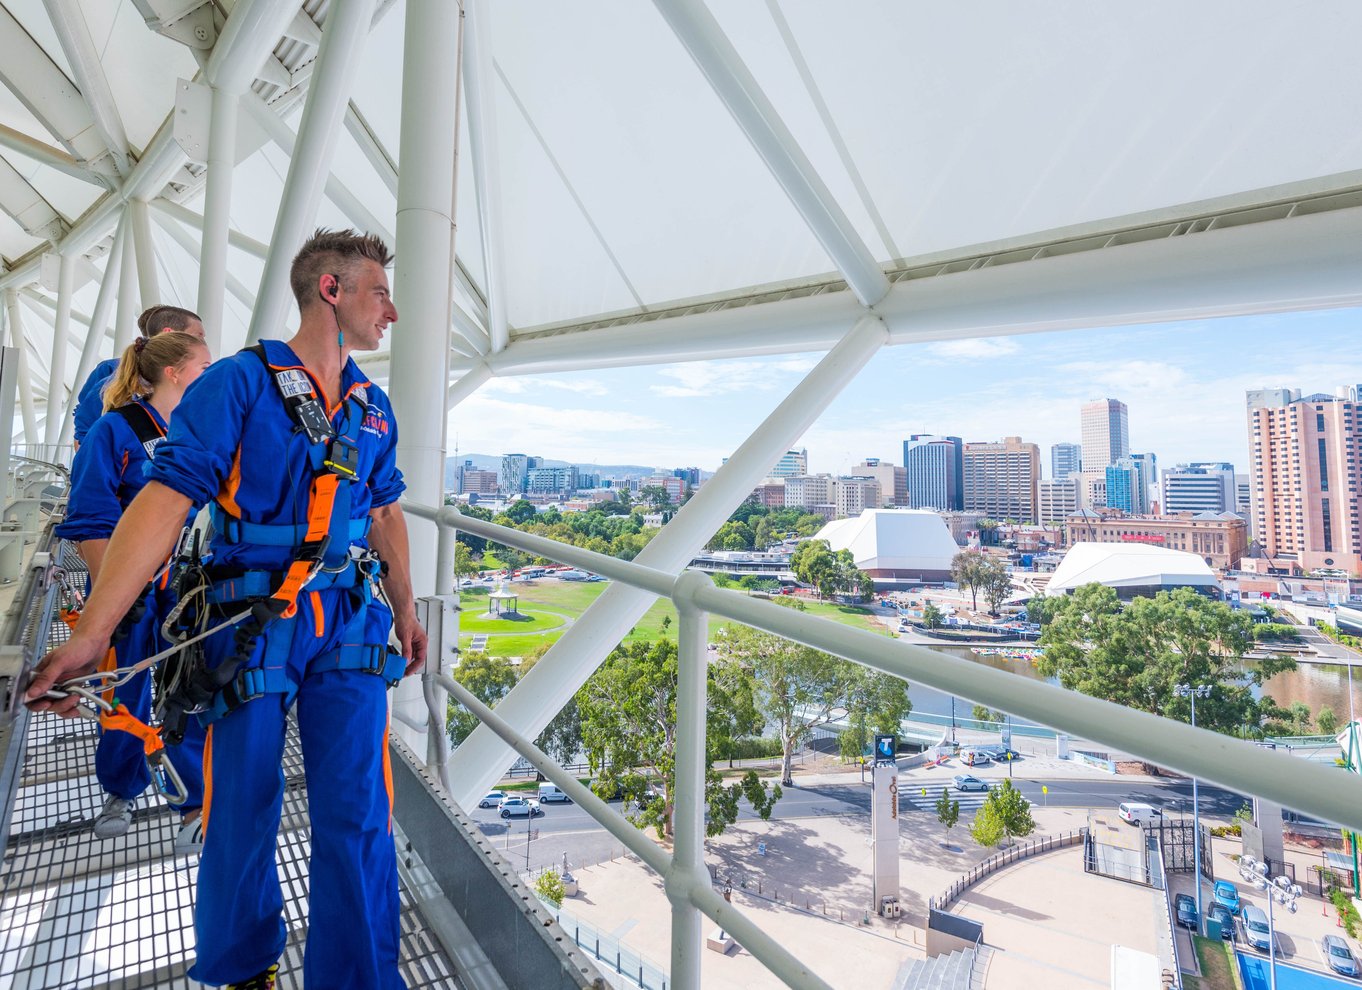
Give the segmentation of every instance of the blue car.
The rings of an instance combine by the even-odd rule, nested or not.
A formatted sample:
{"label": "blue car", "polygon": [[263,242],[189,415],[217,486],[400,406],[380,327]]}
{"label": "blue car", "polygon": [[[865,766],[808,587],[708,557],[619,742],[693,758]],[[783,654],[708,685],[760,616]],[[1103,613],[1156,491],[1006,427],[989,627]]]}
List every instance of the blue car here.
{"label": "blue car", "polygon": [[1240,907],[1240,901],[1238,892],[1234,883],[1227,881],[1217,881],[1213,886],[1214,903],[1225,906],[1233,914],[1237,914]]}

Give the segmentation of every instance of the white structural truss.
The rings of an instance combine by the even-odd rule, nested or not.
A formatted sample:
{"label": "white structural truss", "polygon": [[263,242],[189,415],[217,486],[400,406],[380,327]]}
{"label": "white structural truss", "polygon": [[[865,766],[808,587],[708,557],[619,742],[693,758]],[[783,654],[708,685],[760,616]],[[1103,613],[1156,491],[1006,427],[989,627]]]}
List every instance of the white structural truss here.
{"label": "white structural truss", "polygon": [[[287,330],[294,316],[287,269],[292,252],[315,226],[358,226],[393,241],[399,323],[386,346],[360,364],[390,391],[401,423],[399,460],[416,503],[439,504],[450,427],[457,429],[460,403],[497,378],[773,354],[816,353],[823,357],[686,506],[448,760],[455,800],[477,796],[548,722],[660,593],[677,599],[686,646],[696,648],[706,611],[760,624],[770,620],[678,574],[773,464],[885,346],[1043,331],[1089,328],[1362,305],[1362,62],[1353,54],[1362,8],[1345,0],[1290,7],[1264,0],[1098,6],[1073,0],[926,7],[882,0],[831,7],[813,0],[736,4],[687,0],[520,4],[475,0],[241,0],[209,3],[0,0],[0,282],[8,340],[19,349],[20,402],[13,441],[57,449],[71,439],[71,400],[96,362],[120,353],[143,306],[175,301],[201,312],[215,355]],[[692,793],[667,880],[683,942],[698,937],[699,914],[723,912],[698,881]],[[417,592],[448,590],[452,515],[414,517]],[[802,617],[781,630],[895,674],[907,671],[892,646],[837,635]],[[1138,736],[1137,727],[1194,748],[1210,737],[1141,720],[1107,733],[1113,743],[1158,759],[1180,749]],[[1105,731],[1089,700],[1049,693],[1028,699],[1035,717]],[[408,733],[447,684],[403,687],[396,723]],[[797,985],[822,985],[784,951],[747,932],[767,962]],[[937,685],[1022,714],[991,682],[975,691],[948,664]],[[1254,755],[1237,749],[1181,767],[1212,780],[1221,755],[1241,773]],[[676,950],[675,986],[698,986],[696,956]],[[704,724],[691,722],[679,766],[694,770]],[[703,710],[703,677],[681,693]],[[1196,59],[1156,58],[1173,42]]]}

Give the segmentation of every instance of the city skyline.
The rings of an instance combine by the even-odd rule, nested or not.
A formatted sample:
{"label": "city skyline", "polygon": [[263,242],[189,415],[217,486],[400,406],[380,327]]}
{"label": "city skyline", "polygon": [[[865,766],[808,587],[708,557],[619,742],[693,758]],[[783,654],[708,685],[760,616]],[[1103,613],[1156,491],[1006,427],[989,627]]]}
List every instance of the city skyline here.
{"label": "city skyline", "polygon": [[[902,442],[912,433],[948,433],[976,443],[1016,434],[1048,451],[1051,444],[1080,440],[1080,406],[1093,398],[1116,397],[1129,407],[1130,449],[1155,452],[1163,465],[1226,460],[1243,472],[1249,452],[1242,406],[1246,390],[1280,385],[1324,392],[1362,377],[1362,339],[1354,332],[1359,310],[1348,309],[902,346],[883,350],[794,446],[808,448],[810,472],[846,473],[867,456],[902,464]],[[449,431],[461,450],[491,454],[532,448],[547,457],[584,464],[628,462],[661,466],[696,465],[712,472],[818,360],[819,354],[494,380],[452,413]]]}

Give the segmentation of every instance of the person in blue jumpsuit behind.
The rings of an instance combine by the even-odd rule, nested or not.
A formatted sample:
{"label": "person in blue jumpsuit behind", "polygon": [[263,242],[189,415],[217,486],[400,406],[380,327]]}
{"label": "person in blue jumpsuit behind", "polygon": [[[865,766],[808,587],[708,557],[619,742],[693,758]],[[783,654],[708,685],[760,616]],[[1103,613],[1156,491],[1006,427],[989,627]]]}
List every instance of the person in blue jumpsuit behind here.
{"label": "person in blue jumpsuit behind", "polygon": [[[388,290],[389,251],[377,237],[322,230],[306,243],[292,262],[291,284],[300,308],[300,330],[287,342],[263,341],[263,355],[248,350],[214,364],[189,391],[152,466],[151,480],[123,516],[75,635],[41,662],[25,698],[32,708],[70,715],[75,700],[45,697],[54,684],[91,670],[119,617],[174,544],[179,519],[198,500],[212,501],[216,531],[210,547],[220,611],[233,615],[242,606],[233,589],[264,573],[271,589],[302,555],[290,542],[311,533],[313,491],[326,471],[313,460],[317,446],[292,418],[284,396],[315,395],[324,405],[320,415],[338,435],[355,436],[355,451],[337,455],[353,472],[346,494],[325,524],[337,569],[310,573],[290,608],[236,652],[230,627],[204,642],[210,668],[240,661],[238,684],[257,676],[264,689],[210,722],[205,759],[205,842],[198,879],[196,918],[197,957],[189,977],[206,984],[271,989],[286,937],[275,855],[284,784],[281,766],[287,713],[294,704],[307,778],[311,823],[310,897],[303,983],[314,990],[399,990],[404,984],[398,970],[400,922],[387,744],[387,684],[422,668],[427,637],[415,618],[405,520],[396,501],[405,489],[396,461],[397,430],[388,396],[364,378],[349,353],[375,349],[397,314]],[[401,656],[383,659],[378,670],[353,669],[342,661],[362,645],[387,644],[390,627],[400,644]],[[367,592],[371,546],[388,569],[381,585],[390,608]]]}
{"label": "person in blue jumpsuit behind", "polygon": [[[153,453],[145,447],[154,441],[141,438],[121,407],[132,406],[145,434],[163,436],[186,389],[210,365],[209,351],[198,336],[172,331],[152,338],[140,337],[126,349],[103,394],[109,410],[94,423],[73,462],[68,510],[55,535],[78,544],[92,581],[97,581],[108,543],[123,511],[147,482],[145,470]],[[94,824],[94,834],[105,839],[123,835],[131,825],[134,803],[151,781],[140,738],[113,728],[101,732],[96,751],[96,776],[108,797]],[[202,755],[203,733],[187,734],[183,744],[168,749],[167,756],[187,787],[186,801],[173,806],[182,813],[184,823],[176,839],[177,851],[189,852],[195,849],[202,796]],[[164,593],[152,589],[145,594],[138,617],[114,640],[111,666],[127,667],[164,648],[157,629],[169,606]],[[150,676],[145,671],[107,695],[124,703],[134,717],[145,722],[151,710]]]}
{"label": "person in blue jumpsuit behind", "polygon": [[[98,363],[79,390],[74,415],[73,439],[75,448],[79,449],[90,429],[105,411],[103,397],[104,389],[119,363],[120,358],[116,357]],[[188,310],[168,305],[157,305],[146,309],[137,319],[140,337],[146,339],[168,331],[188,333],[203,340],[205,336],[204,329],[197,315]]]}

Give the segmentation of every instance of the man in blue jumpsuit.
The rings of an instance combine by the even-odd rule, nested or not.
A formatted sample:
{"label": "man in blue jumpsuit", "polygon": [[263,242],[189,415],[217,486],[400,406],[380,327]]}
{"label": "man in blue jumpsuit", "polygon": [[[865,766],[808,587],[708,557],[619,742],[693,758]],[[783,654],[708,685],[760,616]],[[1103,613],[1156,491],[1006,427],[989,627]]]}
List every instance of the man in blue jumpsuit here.
{"label": "man in blue jumpsuit", "polygon": [[[103,414],[103,391],[119,363],[119,356],[97,363],[79,390],[74,415],[73,439],[77,450],[84,442],[87,434],[93,425]],[[168,305],[157,305],[146,309],[137,319],[140,335],[149,338],[165,331],[186,332],[201,339],[205,338],[205,331],[197,315],[188,310]]]}
{"label": "man in blue jumpsuit", "polygon": [[[43,697],[54,684],[92,669],[118,619],[171,548],[181,519],[195,500],[211,501],[218,528],[212,546],[214,595],[221,612],[233,615],[253,593],[289,598],[290,607],[241,645],[230,628],[206,642],[208,666],[237,674],[216,699],[205,752],[205,846],[200,868],[196,915],[197,959],[190,976],[208,984],[270,989],[286,936],[274,857],[284,786],[281,764],[287,710],[296,702],[312,822],[309,933],[303,973],[307,988],[393,990],[404,986],[398,972],[399,910],[387,750],[387,682],[421,669],[427,640],[415,617],[405,521],[396,502],[405,487],[396,466],[396,425],[388,398],[348,359],[351,350],[374,350],[396,317],[385,269],[392,260],[381,240],[352,233],[319,231],[294,258],[290,280],[302,314],[295,337],[217,362],[189,389],[154,462],[150,482],[129,508],[111,540],[102,571],[72,640],[44,658],[26,695],[31,707],[70,714],[75,700]],[[318,446],[286,404],[309,393],[319,400],[334,437],[353,437],[353,450],[335,440]],[[392,612],[369,593],[367,547],[376,550],[387,570],[382,587]],[[305,583],[295,580],[299,560],[325,546],[325,568],[306,567]],[[406,664],[382,656],[390,620]],[[325,478],[335,503],[318,496]]]}

